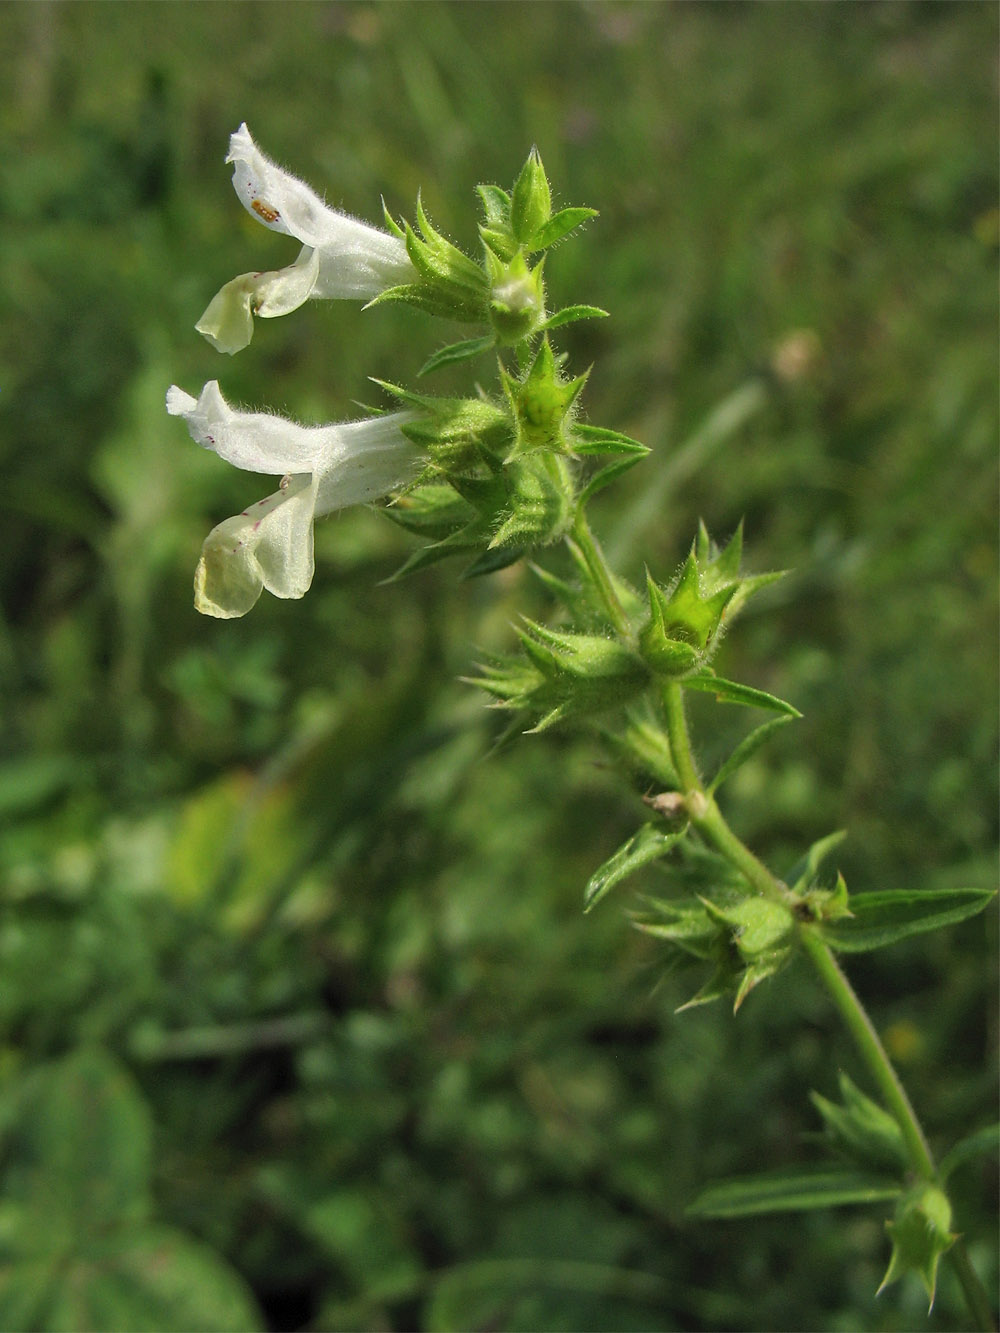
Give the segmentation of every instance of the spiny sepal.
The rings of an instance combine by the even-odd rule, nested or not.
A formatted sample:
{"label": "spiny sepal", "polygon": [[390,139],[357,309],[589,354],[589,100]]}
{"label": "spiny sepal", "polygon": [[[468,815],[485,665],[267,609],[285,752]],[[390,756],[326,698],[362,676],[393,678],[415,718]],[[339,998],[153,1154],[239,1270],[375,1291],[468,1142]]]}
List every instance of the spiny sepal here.
{"label": "spiny sepal", "polygon": [[647,571],[648,620],[640,631],[639,642],[644,658],[657,674],[674,678],[683,676],[708,663],[716,645],[724,611],[736,592],[736,583],[704,591],[696,554],[692,551],[670,589],[661,588]]}
{"label": "spiny sepal", "polygon": [[723,902],[700,896],[691,899],[659,901],[651,905],[651,911],[634,918],[634,924],[646,933],[670,942],[683,951],[713,965],[713,970],[705,984],[680,1009],[697,1006],[729,994],[734,996],[733,1009],[737,1011],[751,990],[762,981],[778,972],[791,959],[795,918],[788,907],[765,899],[730,896]]}
{"label": "spiny sepal", "polygon": [[694,549],[701,573],[703,591],[707,593],[736,584],[736,590],[726,608],[726,619],[730,622],[740,612],[750,596],[784,577],[787,571],[774,571],[752,576],[740,575],[743,546],[743,522],[741,521],[730,541],[721,550],[712,540],[702,520],[700,521]]}
{"label": "spiny sepal", "polygon": [[585,718],[626,703],[641,693],[648,683],[648,674],[640,658],[615,640],[601,636],[553,630],[529,620],[519,632],[522,654],[487,659],[473,682],[493,697],[497,705],[536,718],[532,731],[542,731],[562,720]]}
{"label": "spiny sepal", "polygon": [[477,187],[484,212],[484,220],[480,227],[480,233],[484,246],[502,259],[511,259],[520,249],[529,254],[545,250],[562,239],[578,226],[597,215],[596,209],[582,207],[567,207],[553,214],[550,188],[542,162],[536,148],[532,149],[510,193],[494,185],[481,185]]}
{"label": "spiny sepal", "polygon": [[503,480],[506,486],[506,507],[489,542],[490,548],[518,544],[525,547],[548,545],[564,536],[572,521],[574,509],[574,487],[565,460],[551,455],[531,455],[510,461],[503,469]]}
{"label": "spiny sepal", "polygon": [[417,281],[390,287],[378,295],[368,306],[401,301],[431,314],[466,322],[488,322],[489,286],[485,271],[433,227],[418,196],[416,208],[417,228],[404,221],[402,227],[392,221],[392,230],[404,240],[408,256],[417,272]]}
{"label": "spiny sepal", "polygon": [[521,245],[529,247],[541,230],[551,219],[551,191],[537,148],[533,146],[514,184],[510,199],[510,227],[513,238]]}
{"label": "spiny sepal", "polygon": [[560,375],[557,361],[547,337],[544,337],[527,372],[520,379],[501,371],[501,378],[516,424],[516,436],[512,457],[540,451],[569,455],[575,454],[572,427],[572,417],[577,399],[587,379],[589,372],[565,382]]}
{"label": "spiny sepal", "polygon": [[428,454],[436,470],[444,475],[477,472],[493,460],[498,464],[506,455],[513,437],[513,425],[509,411],[484,396],[475,398],[450,398],[419,394],[375,378],[382,388],[401,402],[419,410],[420,416],[402,427],[403,433]]}
{"label": "spiny sepal", "polygon": [[788,875],[789,891],[798,898],[796,913],[799,921],[811,923],[837,922],[853,916],[846,882],[838,871],[833,887],[826,887],[819,882],[819,873],[823,862],[847,835],[843,829],[814,842]]}
{"label": "spiny sepal", "polygon": [[742,523],[728,543],[721,550],[713,544],[704,525],[700,522],[698,532],[686,561],[670,587],[661,587],[647,573],[648,620],[640,631],[640,643],[645,658],[657,673],[672,678],[684,677],[707,667],[717,648],[726,625],[754,592],[779,578],[781,573],[745,577],[740,574],[742,551]]}
{"label": "spiny sepal", "polygon": [[809,1094],[824,1123],[824,1136],[830,1149],[840,1156],[857,1165],[882,1171],[904,1172],[908,1164],[908,1154],[898,1122],[892,1115],[859,1090],[847,1074],[840,1071],[839,1081],[842,1103],[834,1103],[815,1091]]}
{"label": "spiny sepal", "polygon": [[941,1257],[955,1242],[957,1235],[951,1231],[952,1210],[948,1197],[937,1185],[924,1181],[914,1186],[898,1203],[894,1219],[885,1225],[892,1242],[891,1258],[878,1293],[909,1272],[915,1273],[921,1280],[929,1297],[929,1312],[933,1307],[938,1266]]}

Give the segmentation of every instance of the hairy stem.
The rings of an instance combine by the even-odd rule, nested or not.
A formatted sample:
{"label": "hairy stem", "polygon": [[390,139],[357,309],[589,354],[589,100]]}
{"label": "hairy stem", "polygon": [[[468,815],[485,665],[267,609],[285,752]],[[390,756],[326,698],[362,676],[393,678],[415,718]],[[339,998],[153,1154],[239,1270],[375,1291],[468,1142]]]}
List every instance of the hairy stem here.
{"label": "hairy stem", "polygon": [[924,1134],[901,1082],[867,1013],[830,949],[812,928],[803,928],[800,933],[802,944],[851,1034],[864,1061],[901,1129],[913,1169],[918,1175],[929,1180],[936,1179],[936,1167]]}
{"label": "hairy stem", "polygon": [[588,524],[582,505],[577,511],[573,526],[573,538],[604,606],[606,613],[617,631],[628,642],[633,638],[630,624],[617,592],[604,555]]}
{"label": "hairy stem", "polygon": [[[907,1094],[866,1011],[833,954],[814,929],[805,925],[799,933],[804,949],[832,999],[886,1103],[900,1127],[914,1174],[940,1185],[937,1169],[925,1136]],[[742,874],[757,893],[773,901],[790,902],[791,892],[732,831],[699,775],[692,748],[681,684],[668,681],[662,685],[661,698],[671,756],[693,827]],[[590,529],[581,507],[576,516],[572,535],[613,625],[624,638],[631,640],[632,632],[605,557]],[[976,1327],[989,1333],[996,1329],[988,1297],[968,1257],[960,1236],[947,1253]]]}
{"label": "hairy stem", "polygon": [[[925,1179],[938,1182],[937,1169],[923,1131],[902,1084],[867,1013],[829,947],[810,927],[799,931],[803,946],[840,1014],[887,1105],[899,1125],[914,1173]],[[738,870],[761,895],[774,900],[788,900],[789,891],[730,829],[712,797],[707,795],[695,765],[684,708],[683,692],[679,684],[667,683],[661,692],[672,758],[685,793],[687,807],[694,827]],[[962,1289],[969,1312],[980,1330],[991,1333],[996,1329],[988,1297],[968,1257],[962,1237],[958,1238],[947,1254]]]}
{"label": "hairy stem", "polygon": [[662,698],[672,758],[685,792],[687,808],[692,824],[707,840],[741,872],[757,893],[771,900],[785,900],[788,895],[786,888],[730,829],[713,797],[707,793],[696,768],[685,714],[682,686],[669,681],[662,687]]}
{"label": "hairy stem", "polygon": [[[857,1048],[901,1130],[914,1172],[922,1178],[939,1183],[937,1169],[925,1136],[904,1088],[864,1007],[830,949],[811,928],[803,928],[800,933],[802,944],[851,1034]],[[960,1236],[947,1254],[963,1292],[969,1311],[980,1330],[989,1333],[996,1329],[988,1297],[968,1257],[963,1240]]]}

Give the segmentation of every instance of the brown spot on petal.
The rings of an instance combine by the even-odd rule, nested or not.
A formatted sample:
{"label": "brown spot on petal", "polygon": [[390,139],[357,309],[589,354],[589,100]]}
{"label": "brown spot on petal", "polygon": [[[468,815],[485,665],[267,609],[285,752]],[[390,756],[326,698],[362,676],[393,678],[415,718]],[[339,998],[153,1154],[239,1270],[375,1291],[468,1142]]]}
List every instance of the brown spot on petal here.
{"label": "brown spot on petal", "polygon": [[279,214],[278,210],[274,209],[259,199],[254,199],[251,204],[252,210],[260,216],[266,223],[273,223],[279,218]]}

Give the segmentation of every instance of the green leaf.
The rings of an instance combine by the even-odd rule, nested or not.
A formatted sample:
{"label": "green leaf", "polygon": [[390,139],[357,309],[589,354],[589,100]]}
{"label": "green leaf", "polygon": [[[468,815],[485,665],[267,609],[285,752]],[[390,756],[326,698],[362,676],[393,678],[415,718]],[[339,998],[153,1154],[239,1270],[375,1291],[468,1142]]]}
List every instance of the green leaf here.
{"label": "green leaf", "polygon": [[698,674],[686,677],[679,682],[685,689],[693,689],[713,694],[718,701],[761,708],[781,713],[793,718],[803,716],[794,706],[764,691],[739,683],[726,680],[709,671],[703,671]]}
{"label": "green leaf", "polygon": [[684,831],[665,833],[656,824],[646,824],[633,835],[591,876],[585,891],[584,911],[588,912],[616,885],[643,866],[659,858],[682,837]]}
{"label": "green leaf", "polygon": [[241,1278],[208,1247],[167,1226],[147,1226],[134,1233],[118,1232],[75,1262],[52,1291],[44,1326],[54,1333],[76,1333],[81,1329],[155,1330],[159,1333],[182,1333],[193,1328],[209,1333],[248,1333],[263,1326],[251,1293]]}
{"label": "green leaf", "polygon": [[601,469],[590,479],[578,498],[578,506],[585,506],[593,496],[615,481],[645,457],[645,451],[616,459]]}
{"label": "green leaf", "polygon": [[536,251],[548,248],[584,222],[598,215],[597,210],[583,207],[570,207],[557,212],[531,239],[531,248]]}
{"label": "green leaf", "polygon": [[99,1049],[83,1049],[60,1061],[34,1070],[14,1093],[11,1165],[4,1178],[6,1197],[24,1202],[26,1244],[34,1236],[42,1253],[56,1228],[69,1234],[89,1232],[116,1222],[137,1221],[148,1215],[151,1153],[151,1127],[146,1105],[119,1065]]}
{"label": "green leaf", "polygon": [[491,334],[482,337],[464,340],[444,347],[430,356],[417,373],[418,378],[442,367],[470,359],[494,347],[496,339]]}
{"label": "green leaf", "polygon": [[584,319],[609,317],[609,312],[598,307],[583,304],[566,307],[556,312],[538,326],[539,331],[557,328]]}
{"label": "green leaf", "polygon": [[940,1165],[939,1174],[943,1183],[955,1169],[978,1156],[996,1154],[1000,1148],[1000,1123],[996,1123],[976,1131],[960,1140],[945,1156]]}
{"label": "green leaf", "polygon": [[652,451],[640,442],[620,432],[590,425],[576,423],[572,428],[572,445],[574,453],[581,456],[613,454],[639,454],[643,456]]}
{"label": "green leaf", "polygon": [[465,580],[482,577],[499,571],[517,562],[524,554],[524,548],[511,545],[490,548],[484,551],[467,567],[461,572],[460,579]]}
{"label": "green leaf", "polygon": [[984,910],[996,896],[996,891],[972,888],[925,890],[893,890],[852,895],[849,901],[852,916],[825,923],[821,928],[822,937],[832,948],[844,952],[864,952],[888,945],[913,935],[933,930],[962,921]]}
{"label": "green leaf", "polygon": [[717,789],[757,752],[776,731],[793,720],[789,715],[783,715],[763,723],[747,736],[730,755],[720,768],[707,789],[709,794],[713,794]]}
{"label": "green leaf", "polygon": [[809,1096],[823,1119],[827,1138],[832,1148],[859,1167],[902,1174],[906,1170],[909,1159],[898,1121],[877,1103],[860,1091],[846,1073],[841,1071],[839,1078],[842,1104],[834,1103],[814,1090]]}
{"label": "green leaf", "polygon": [[68,1333],[83,1329],[133,1329],[180,1333],[193,1327],[209,1333],[239,1333],[263,1326],[245,1282],[214,1251],[176,1230],[148,1222],[151,1129],[146,1105],[129,1078],[111,1057],[97,1049],[84,1049],[26,1076],[2,1111],[10,1122],[0,1215],[0,1328],[29,1327]]}
{"label": "green leaf", "polygon": [[899,1183],[885,1177],[858,1171],[805,1168],[738,1178],[720,1182],[705,1189],[686,1210],[687,1215],[706,1218],[733,1218],[777,1212],[809,1210],[854,1204],[879,1202],[898,1198],[902,1192]]}

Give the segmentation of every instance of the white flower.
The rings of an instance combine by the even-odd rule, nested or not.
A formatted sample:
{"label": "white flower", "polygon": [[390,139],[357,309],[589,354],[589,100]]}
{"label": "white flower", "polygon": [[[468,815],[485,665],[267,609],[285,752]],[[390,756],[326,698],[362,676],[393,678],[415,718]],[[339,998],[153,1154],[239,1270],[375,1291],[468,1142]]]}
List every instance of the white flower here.
{"label": "white flower", "polygon": [[313,578],[313,518],[382,496],[409,482],[417,473],[423,455],[400,428],[416,416],[411,412],[392,413],[355,422],[308,427],[267,414],[235,411],[225,400],[215,380],[206,384],[197,400],[174,385],[167,391],[167,412],[184,418],[193,440],[243,470],[284,475],[278,491],[215,527],[205,541],[195,577],[195,607],[203,613],[221,618],[240,617],[252,608],[264,588],[281,598],[302,598]]}
{"label": "white flower", "polygon": [[269,229],[295,237],[303,246],[293,265],[277,271],[243,274],[222,287],[195,327],[220,350],[232,354],[249,344],[253,331],[253,314],[271,318],[291,312],[310,298],[370,300],[391,287],[415,281],[417,276],[403,242],[396,236],[326,206],[310,187],[275,164],[258,150],[245,123],[231,137],[227,162],[235,163],[233,185],[245,208]]}

